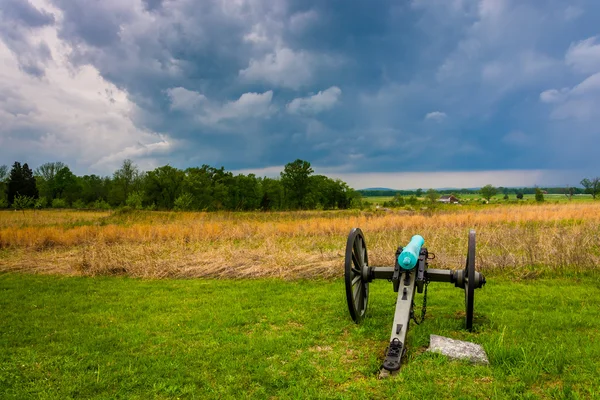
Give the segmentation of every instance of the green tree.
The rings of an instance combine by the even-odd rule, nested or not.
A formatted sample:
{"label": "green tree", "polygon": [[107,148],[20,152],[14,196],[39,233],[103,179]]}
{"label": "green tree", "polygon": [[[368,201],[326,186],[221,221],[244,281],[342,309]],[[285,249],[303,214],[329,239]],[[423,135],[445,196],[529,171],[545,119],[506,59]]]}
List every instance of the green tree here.
{"label": "green tree", "polygon": [[5,165],[0,165],[0,208],[4,208],[8,206],[8,201],[6,198],[6,192],[7,186],[6,182],[8,177],[8,167]]}
{"label": "green tree", "polygon": [[599,193],[600,195],[600,177],[596,177],[591,179],[585,178],[579,183],[585,188],[585,193],[591,194],[594,200]]}
{"label": "green tree", "polygon": [[417,197],[421,197],[423,194],[423,189],[420,188],[416,190],[415,195]]}
{"label": "green tree", "polygon": [[78,199],[80,197],[81,189],[78,178],[72,173],[68,166],[65,166],[57,172],[54,178],[54,190],[55,198],[59,198],[64,200],[68,206]]}
{"label": "green tree", "polygon": [[15,162],[10,173],[7,184],[7,199],[10,204],[13,204],[16,195],[26,196],[34,198],[34,199],[38,197],[38,192],[35,179],[32,172],[27,163],[22,165],[18,162]]}
{"label": "green tree", "polygon": [[146,204],[155,204],[157,208],[164,209],[172,209],[175,201],[180,194],[182,189],[183,181],[185,176],[184,172],[168,165],[156,169],[147,173],[144,180],[145,184]]}
{"label": "green tree", "polygon": [[56,197],[55,180],[56,175],[59,171],[68,166],[61,162],[57,161],[55,162],[50,162],[43,164],[36,169],[34,174],[36,178],[39,189],[39,195],[45,197],[48,199],[52,200]]}
{"label": "green tree", "polygon": [[391,202],[393,207],[394,206],[397,207],[401,207],[405,205],[406,203],[405,199],[404,198],[401,194],[397,193],[394,197]]}
{"label": "green tree", "polygon": [[517,191],[516,196],[517,199],[522,200],[524,196],[523,192],[521,191]]}
{"label": "green tree", "polygon": [[32,208],[34,204],[35,200],[33,197],[24,195],[17,194],[14,198],[12,205],[15,210],[22,210],[24,214],[24,209]]}
{"label": "green tree", "polygon": [[488,201],[495,195],[497,194],[497,189],[490,184],[488,184],[480,189],[480,193],[484,199],[485,198]]}
{"label": "green tree", "polygon": [[192,209],[201,210],[207,210],[211,207],[213,202],[212,191],[212,182],[211,175],[208,171],[209,166],[205,165],[201,168],[194,167],[186,169],[183,184],[183,191],[192,195],[193,200]]}
{"label": "green tree", "polygon": [[130,192],[136,190],[140,190],[140,177],[141,179],[139,168],[129,159],[125,159],[120,168],[115,171],[113,175],[112,186],[110,194],[110,202],[116,205],[125,203]]}
{"label": "green tree", "polygon": [[260,207],[261,193],[259,183],[255,175],[250,173],[248,176],[241,174],[234,177],[231,182],[231,186],[229,190],[230,202],[234,210],[244,210],[249,211],[258,209]]}
{"label": "green tree", "polygon": [[98,200],[106,200],[108,197],[109,188],[110,184],[110,178],[103,178],[96,175],[85,175],[79,179],[78,178],[81,192],[80,193],[80,198],[87,204],[91,204]]}
{"label": "green tree", "polygon": [[436,202],[436,201],[440,196],[438,192],[435,189],[431,188],[426,193],[426,197],[432,204]]}
{"label": "green tree", "polygon": [[266,177],[259,180],[260,190],[262,194],[260,205],[260,209],[264,211],[277,210],[282,210],[285,206],[284,188],[280,180],[279,180]]}
{"label": "green tree", "polygon": [[535,190],[535,198],[536,202],[543,202],[544,200],[544,196],[543,191],[539,188],[536,187]]}
{"label": "green tree", "polygon": [[307,197],[309,193],[310,183],[309,177],[314,172],[309,162],[298,159],[293,162],[286,164],[283,171],[280,174],[282,183],[285,190],[285,196],[289,206],[293,209],[305,208]]}
{"label": "green tree", "polygon": [[574,194],[575,194],[576,188],[568,186],[563,189],[563,194],[567,197],[569,201],[571,201]]}

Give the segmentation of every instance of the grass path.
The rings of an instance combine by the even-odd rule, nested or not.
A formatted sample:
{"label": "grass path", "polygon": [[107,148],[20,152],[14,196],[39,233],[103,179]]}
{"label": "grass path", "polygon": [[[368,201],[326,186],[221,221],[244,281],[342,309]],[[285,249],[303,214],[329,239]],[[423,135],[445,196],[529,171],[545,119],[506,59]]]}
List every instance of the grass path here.
{"label": "grass path", "polygon": [[[387,342],[395,301],[390,283],[378,281],[372,284],[368,319],[360,326],[354,325],[347,314],[342,281],[222,280],[143,280],[115,277],[65,277],[0,273],[0,399],[50,398],[55,399],[80,398],[318,398],[600,398],[600,281],[596,278],[539,280],[515,282],[499,277],[490,277],[487,287],[476,292],[476,333],[463,332],[463,293],[447,284],[433,283],[429,287],[428,316],[423,325],[410,327],[408,360],[397,377],[381,381],[375,377]],[[491,366],[475,366],[423,352],[431,333],[482,343],[490,358]]]}

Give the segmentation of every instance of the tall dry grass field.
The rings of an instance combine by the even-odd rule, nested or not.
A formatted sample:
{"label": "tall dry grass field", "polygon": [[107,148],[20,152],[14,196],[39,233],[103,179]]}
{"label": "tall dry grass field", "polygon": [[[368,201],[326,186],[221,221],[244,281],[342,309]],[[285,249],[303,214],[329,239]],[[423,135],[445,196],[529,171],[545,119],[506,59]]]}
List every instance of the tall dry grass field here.
{"label": "tall dry grass field", "polygon": [[466,251],[468,230],[473,227],[477,232],[477,268],[488,272],[514,271],[521,277],[542,272],[595,271],[600,268],[600,203],[520,205],[492,206],[466,210],[456,207],[426,213],[337,211],[332,212],[220,213],[137,212],[124,214],[104,212],[51,211],[0,212],[0,271],[22,271],[84,275],[117,274],[151,278],[170,277],[333,277],[342,275],[346,237],[352,227],[360,227],[365,233],[371,265],[393,265],[395,248],[408,242],[414,233],[424,236],[427,248],[437,256],[431,265],[437,268],[463,268]]}

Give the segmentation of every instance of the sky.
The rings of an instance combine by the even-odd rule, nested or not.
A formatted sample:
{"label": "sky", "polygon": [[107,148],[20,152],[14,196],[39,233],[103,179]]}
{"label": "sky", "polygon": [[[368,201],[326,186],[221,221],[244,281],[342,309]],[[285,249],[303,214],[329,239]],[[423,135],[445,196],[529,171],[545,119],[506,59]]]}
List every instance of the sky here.
{"label": "sky", "polygon": [[277,177],[285,164],[299,158],[310,162],[316,173],[343,179],[357,189],[369,187],[407,188],[501,186],[575,186],[584,177],[600,176],[600,3],[596,0],[407,0],[403,1],[283,0],[0,0],[0,165],[26,161],[33,168],[50,161],[65,161],[76,174],[110,175],[126,159],[131,159],[144,171],[168,164],[182,169],[205,164],[240,173]]}

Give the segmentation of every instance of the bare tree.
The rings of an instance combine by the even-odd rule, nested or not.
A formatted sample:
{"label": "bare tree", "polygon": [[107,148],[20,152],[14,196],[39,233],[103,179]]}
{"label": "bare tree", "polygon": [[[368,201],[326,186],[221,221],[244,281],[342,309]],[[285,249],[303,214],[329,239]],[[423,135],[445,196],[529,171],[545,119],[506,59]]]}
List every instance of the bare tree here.
{"label": "bare tree", "polygon": [[51,182],[59,171],[67,165],[62,162],[56,161],[58,162],[49,162],[41,165],[35,170],[34,175],[41,177],[47,182]]}
{"label": "bare tree", "polygon": [[600,195],[600,177],[596,177],[591,179],[585,178],[579,183],[585,188],[585,192],[591,194],[594,200],[599,193]]}

